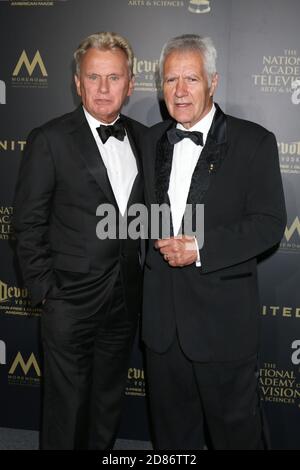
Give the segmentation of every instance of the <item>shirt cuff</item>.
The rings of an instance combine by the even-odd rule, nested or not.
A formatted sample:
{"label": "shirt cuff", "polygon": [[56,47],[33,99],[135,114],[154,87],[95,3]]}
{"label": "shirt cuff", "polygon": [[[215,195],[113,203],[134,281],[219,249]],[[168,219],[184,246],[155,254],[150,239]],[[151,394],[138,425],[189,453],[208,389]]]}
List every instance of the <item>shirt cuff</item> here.
{"label": "shirt cuff", "polygon": [[196,249],[197,251],[197,260],[195,262],[195,266],[197,267],[201,267],[200,253],[198,244],[197,239],[198,238],[194,237]]}

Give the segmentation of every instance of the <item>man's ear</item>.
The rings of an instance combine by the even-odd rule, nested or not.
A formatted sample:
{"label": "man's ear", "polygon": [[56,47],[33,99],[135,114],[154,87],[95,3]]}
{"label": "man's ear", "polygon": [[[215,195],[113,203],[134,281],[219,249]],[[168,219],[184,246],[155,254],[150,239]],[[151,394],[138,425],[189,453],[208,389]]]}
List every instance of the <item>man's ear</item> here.
{"label": "man's ear", "polygon": [[80,80],[76,74],[75,73],[74,78],[76,89],[78,96],[81,96],[80,84]]}
{"label": "man's ear", "polygon": [[219,77],[217,73],[216,72],[214,76],[213,76],[210,88],[210,96],[212,97],[214,94],[218,85]]}
{"label": "man's ear", "polygon": [[135,78],[133,75],[131,79],[130,79],[128,91],[127,96],[131,96],[132,93],[134,89],[135,82]]}

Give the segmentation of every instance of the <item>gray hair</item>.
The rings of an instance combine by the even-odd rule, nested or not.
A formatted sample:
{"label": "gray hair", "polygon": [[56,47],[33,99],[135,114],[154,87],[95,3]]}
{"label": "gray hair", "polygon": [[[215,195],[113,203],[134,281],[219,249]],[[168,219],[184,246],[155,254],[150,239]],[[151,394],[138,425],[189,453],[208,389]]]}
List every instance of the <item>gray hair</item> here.
{"label": "gray hair", "polygon": [[123,37],[113,32],[100,32],[91,35],[84,39],[78,47],[74,54],[74,57],[76,65],[76,73],[78,77],[80,73],[80,66],[82,58],[87,51],[91,48],[95,48],[101,50],[109,50],[118,49],[122,50],[125,54],[127,58],[130,79],[133,75],[133,66],[134,56],[132,48],[128,41]]}
{"label": "gray hair", "polygon": [[171,39],[164,45],[161,52],[159,64],[159,68],[161,80],[163,80],[163,70],[166,59],[168,55],[174,51],[198,51],[203,58],[204,64],[204,68],[207,76],[208,84],[210,87],[212,79],[216,72],[216,64],[217,52],[212,40],[208,37],[202,37],[198,35],[192,34],[186,34]]}

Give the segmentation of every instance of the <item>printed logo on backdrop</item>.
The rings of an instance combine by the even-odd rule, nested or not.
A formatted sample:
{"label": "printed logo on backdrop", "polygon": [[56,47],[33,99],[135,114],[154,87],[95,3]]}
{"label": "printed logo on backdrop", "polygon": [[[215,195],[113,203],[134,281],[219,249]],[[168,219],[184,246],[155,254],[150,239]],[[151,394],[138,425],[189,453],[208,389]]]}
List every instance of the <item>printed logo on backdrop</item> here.
{"label": "printed logo on backdrop", "polygon": [[7,0],[9,1],[11,6],[14,7],[52,7],[70,0],[57,0],[45,1],[47,0],[41,1],[35,1],[25,0],[21,1]]}
{"label": "printed logo on backdrop", "polygon": [[41,312],[41,308],[33,307],[31,306],[31,302],[29,297],[29,293],[27,289],[23,287],[12,286],[0,279],[0,314],[6,315],[21,316],[40,316]]}
{"label": "printed logo on backdrop", "polygon": [[4,81],[0,80],[0,104],[6,104],[6,85]]}
{"label": "printed logo on backdrop", "polygon": [[135,76],[135,91],[145,91],[154,92],[161,87],[158,81],[158,70],[159,60],[155,58],[155,60],[147,58],[138,58],[134,57],[133,72]]}
{"label": "printed logo on backdrop", "polygon": [[211,9],[210,6],[210,1],[208,0],[190,0],[188,9],[190,12],[200,14],[209,13]]}
{"label": "printed logo on backdrop", "polygon": [[2,240],[6,241],[15,239],[12,227],[12,223],[11,219],[13,214],[13,207],[9,206],[0,206],[0,241]]}
{"label": "printed logo on backdrop", "polygon": [[[158,75],[158,59],[146,57],[139,57],[134,59],[135,90],[136,91],[144,91],[155,92],[161,88],[161,87]],[[211,11],[210,0],[190,0],[183,1],[175,0],[171,1],[163,0],[128,0],[128,6],[133,7],[158,8],[184,8],[186,12],[198,14],[208,13]]]}
{"label": "printed logo on backdrop", "polygon": [[286,49],[277,55],[264,55],[261,59],[260,69],[257,73],[252,75],[253,81],[253,85],[258,88],[262,93],[273,93],[277,94],[286,93],[290,94],[293,92],[294,101],[298,101],[298,96],[300,99],[300,92],[298,92],[298,82],[300,79],[300,58],[298,55],[297,50]]}
{"label": "printed logo on backdrop", "polygon": [[23,152],[24,149],[26,144],[26,141],[22,140],[18,140],[14,139],[13,140],[9,139],[2,139],[4,140],[0,140],[0,155],[2,151],[3,152]]}
{"label": "printed logo on backdrop", "polygon": [[296,216],[291,222],[287,224],[285,231],[284,236],[280,244],[280,251],[288,252],[291,253],[296,254],[300,253],[300,221],[298,216]]}
{"label": "printed logo on backdrop", "polygon": [[292,364],[296,365],[300,365],[300,340],[294,340],[292,343],[291,347],[294,351],[292,354],[291,358]]}
{"label": "printed logo on backdrop", "polygon": [[32,57],[30,54],[31,60],[29,58],[27,52],[23,50],[19,58],[13,71],[12,78],[12,86],[20,88],[47,88],[48,84],[48,74],[43,60],[41,54],[38,49]]}
{"label": "printed logo on backdrop", "polygon": [[28,356],[22,355],[20,351],[19,351],[10,366],[8,373],[8,381],[10,385],[17,385],[36,386],[40,386],[41,371],[40,367],[36,358],[33,352]]}
{"label": "printed logo on backdrop", "polygon": [[0,365],[5,365],[6,363],[6,345],[4,341],[0,340]]}
{"label": "printed logo on backdrop", "polygon": [[139,368],[129,368],[128,371],[126,388],[125,389],[125,395],[127,396],[131,396],[144,397],[145,395],[145,381],[144,370]]}
{"label": "printed logo on backdrop", "polygon": [[[262,400],[266,402],[270,402],[275,404],[290,405],[300,407],[300,392],[299,369],[283,367],[283,369],[275,363],[269,362],[271,363],[265,362],[263,366],[260,370],[260,385]],[[290,354],[289,350],[286,354]]]}
{"label": "printed logo on backdrop", "polygon": [[300,139],[299,141],[289,142],[282,142],[278,143],[278,148],[280,160],[280,164],[281,172],[287,174],[300,174]]}
{"label": "printed logo on backdrop", "polygon": [[300,321],[300,307],[294,307],[278,305],[264,305],[262,306],[261,315],[264,317],[274,318],[289,319],[299,319]]}
{"label": "printed logo on backdrop", "polygon": [[161,8],[183,8],[187,11],[194,14],[205,14],[211,12],[211,0],[170,0],[128,0],[128,6],[132,7]]}

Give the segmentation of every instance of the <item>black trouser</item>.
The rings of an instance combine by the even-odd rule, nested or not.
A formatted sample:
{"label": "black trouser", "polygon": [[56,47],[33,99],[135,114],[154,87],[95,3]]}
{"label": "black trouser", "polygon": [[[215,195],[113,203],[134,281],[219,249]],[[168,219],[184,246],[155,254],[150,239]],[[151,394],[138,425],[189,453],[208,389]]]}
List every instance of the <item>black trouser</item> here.
{"label": "black trouser", "polygon": [[165,354],[159,354],[147,349],[147,375],[151,417],[155,440],[154,444],[156,449],[169,449],[173,450],[202,449],[205,444],[215,450],[264,449],[264,444],[262,419],[258,394],[257,357],[252,357],[247,360],[225,363],[208,363],[192,362],[183,354],[177,338]]}
{"label": "black trouser", "polygon": [[80,313],[77,309],[73,314],[70,304],[61,299],[47,299],[42,318],[42,335],[44,351],[44,392],[42,437],[41,441],[43,449],[111,449],[118,428],[131,348],[135,332],[136,323],[126,311],[120,279],[119,277],[111,295],[97,313],[90,314],[89,311]]}

